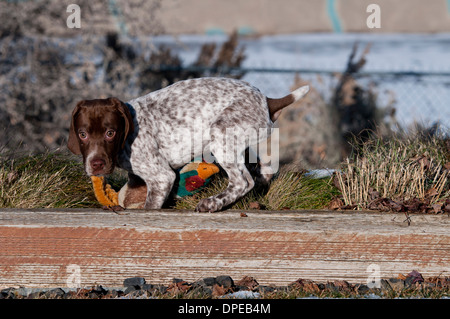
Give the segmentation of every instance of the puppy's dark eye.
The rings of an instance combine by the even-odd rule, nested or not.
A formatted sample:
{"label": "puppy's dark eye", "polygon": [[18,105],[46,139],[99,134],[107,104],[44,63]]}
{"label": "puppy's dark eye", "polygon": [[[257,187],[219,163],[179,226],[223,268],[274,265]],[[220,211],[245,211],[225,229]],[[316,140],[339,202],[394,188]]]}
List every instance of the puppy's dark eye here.
{"label": "puppy's dark eye", "polygon": [[105,135],[106,138],[109,139],[113,138],[115,135],[115,131],[113,130],[108,130]]}
{"label": "puppy's dark eye", "polygon": [[85,132],[79,132],[79,137],[82,139],[86,139],[87,137],[87,133]]}

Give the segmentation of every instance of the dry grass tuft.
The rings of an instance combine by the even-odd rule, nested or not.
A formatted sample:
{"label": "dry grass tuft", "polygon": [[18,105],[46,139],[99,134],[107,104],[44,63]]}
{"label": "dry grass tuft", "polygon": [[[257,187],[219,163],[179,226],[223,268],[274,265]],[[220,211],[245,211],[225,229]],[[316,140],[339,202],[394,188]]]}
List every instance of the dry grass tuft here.
{"label": "dry grass tuft", "polygon": [[357,154],[342,163],[342,173],[336,175],[345,205],[354,206],[360,209],[371,209],[374,201],[380,198],[387,198],[402,202],[418,199],[422,201],[427,199],[430,205],[442,202],[450,198],[448,157],[449,155],[445,138],[438,136],[427,137],[420,134],[416,134],[405,137],[399,136],[385,140],[378,138],[370,139],[357,147]]}
{"label": "dry grass tuft", "polygon": [[[80,161],[66,153],[56,151],[33,155],[13,153],[0,153],[0,208],[63,208],[86,207],[100,207],[94,195],[90,179],[84,172],[83,166]],[[113,177],[112,180],[118,179]]]}
{"label": "dry grass tuft", "polygon": [[1,154],[0,161],[0,207],[5,208],[36,208],[65,207],[81,207],[90,206],[94,203],[95,198],[91,196],[92,191],[89,191],[89,180],[84,176],[82,166],[60,153],[48,153],[34,156],[21,156],[9,154],[10,155]]}

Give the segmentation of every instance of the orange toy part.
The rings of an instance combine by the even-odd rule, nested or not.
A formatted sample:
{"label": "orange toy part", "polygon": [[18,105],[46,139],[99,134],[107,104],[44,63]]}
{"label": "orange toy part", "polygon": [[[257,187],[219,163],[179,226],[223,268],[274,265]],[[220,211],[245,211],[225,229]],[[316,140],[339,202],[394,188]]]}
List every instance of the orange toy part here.
{"label": "orange toy part", "polygon": [[105,180],[103,176],[91,176],[95,196],[99,203],[105,206],[118,206],[118,193],[113,190],[110,185],[105,183]]}

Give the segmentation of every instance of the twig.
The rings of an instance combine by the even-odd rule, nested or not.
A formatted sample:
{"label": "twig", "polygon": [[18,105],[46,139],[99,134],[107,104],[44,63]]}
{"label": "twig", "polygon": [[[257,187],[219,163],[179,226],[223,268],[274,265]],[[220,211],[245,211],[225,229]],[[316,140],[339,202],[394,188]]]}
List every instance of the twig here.
{"label": "twig", "polygon": [[402,222],[408,221],[407,222],[409,227],[411,223],[411,219],[407,212],[405,212],[406,219]]}

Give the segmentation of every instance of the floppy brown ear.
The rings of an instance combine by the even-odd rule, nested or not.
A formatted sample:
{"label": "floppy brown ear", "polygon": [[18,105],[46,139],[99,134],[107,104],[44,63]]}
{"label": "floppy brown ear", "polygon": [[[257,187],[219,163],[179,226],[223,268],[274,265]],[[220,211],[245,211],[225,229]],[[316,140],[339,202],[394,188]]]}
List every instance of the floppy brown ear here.
{"label": "floppy brown ear", "polygon": [[112,97],[113,98],[109,98],[111,104],[113,104],[118,110],[121,114],[124,119],[125,123],[124,135],[122,145],[122,149],[125,145],[125,142],[127,138],[127,136],[133,132],[134,128],[133,119],[129,109],[126,104],[119,100],[119,99]]}
{"label": "floppy brown ear", "polygon": [[82,153],[81,152],[78,139],[77,134],[75,131],[75,124],[74,126],[75,119],[79,111],[81,106],[84,102],[85,101],[82,101],[78,102],[72,113],[71,120],[71,122],[69,130],[69,136],[67,144],[68,149],[74,154],[76,155],[80,155]]}

